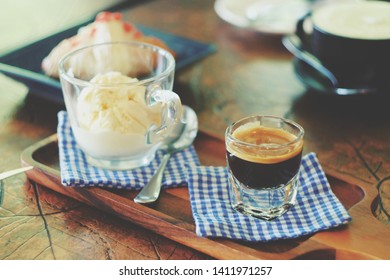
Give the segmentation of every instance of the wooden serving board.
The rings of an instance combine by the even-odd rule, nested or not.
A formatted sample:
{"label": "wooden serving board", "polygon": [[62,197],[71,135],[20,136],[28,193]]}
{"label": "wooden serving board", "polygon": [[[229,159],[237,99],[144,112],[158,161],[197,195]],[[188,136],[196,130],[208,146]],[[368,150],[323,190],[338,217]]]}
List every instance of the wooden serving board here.
{"label": "wooden serving board", "polygon": [[[55,134],[24,150],[21,160],[24,166],[34,166],[32,170],[27,172],[28,178],[40,185],[77,200],[130,221],[168,238],[218,259],[365,259],[390,259],[390,245],[388,241],[390,234],[390,228],[381,223],[372,215],[368,215],[366,193],[360,186],[348,183],[328,174],[329,181],[334,192],[343,204],[349,211],[353,219],[350,224],[334,229],[295,239],[267,242],[244,242],[220,238],[204,238],[196,235],[187,188],[179,188],[163,190],[160,198],[154,205],[144,205],[136,204],[133,200],[138,191],[104,189],[96,187],[86,188],[74,188],[61,186],[60,177],[57,138]],[[202,165],[225,165],[224,145],[222,141],[200,134],[194,144]]]}

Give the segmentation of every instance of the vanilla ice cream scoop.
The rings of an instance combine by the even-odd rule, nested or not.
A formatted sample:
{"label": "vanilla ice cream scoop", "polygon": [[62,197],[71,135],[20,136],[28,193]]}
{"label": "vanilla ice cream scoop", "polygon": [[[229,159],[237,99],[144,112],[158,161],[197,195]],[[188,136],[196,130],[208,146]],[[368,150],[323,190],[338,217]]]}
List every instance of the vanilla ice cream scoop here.
{"label": "vanilla ice cream scoop", "polygon": [[[64,99],[74,137],[78,146],[85,156],[86,161],[93,166],[116,170],[130,169],[148,165],[155,157],[157,151],[180,121],[182,113],[182,108],[180,97],[172,91],[175,66],[175,60],[169,52],[153,45],[136,42],[113,42],[88,46],[74,51],[65,56],[59,64],[59,70]],[[137,76],[129,75],[128,71],[120,66],[132,65],[139,69],[133,60],[134,56],[126,56],[127,51],[133,54],[138,53],[144,55],[138,56],[140,65],[147,65],[154,70],[146,75]],[[120,50],[124,53],[117,53],[116,59],[112,60],[110,56],[104,56],[114,49]]]}
{"label": "vanilla ice cream scoop", "polygon": [[122,134],[137,134],[144,135],[152,124],[160,126],[160,120],[161,104],[156,104],[150,107],[145,103],[145,86],[134,84],[139,80],[125,76],[118,72],[107,72],[109,73],[97,75],[90,81],[91,85],[83,89],[77,101],[77,110],[79,127],[91,132],[114,132]]}

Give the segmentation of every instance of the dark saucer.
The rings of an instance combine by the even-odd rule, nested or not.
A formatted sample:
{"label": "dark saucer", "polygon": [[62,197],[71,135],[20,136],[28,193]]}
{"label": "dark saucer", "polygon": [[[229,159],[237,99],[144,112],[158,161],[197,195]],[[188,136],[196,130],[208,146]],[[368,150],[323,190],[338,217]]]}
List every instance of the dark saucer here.
{"label": "dark saucer", "polygon": [[332,84],[326,76],[302,60],[295,58],[293,62],[295,72],[300,81],[310,90],[317,92],[326,94],[343,95],[351,95],[382,94],[386,91],[390,91],[390,89],[381,89],[369,87],[344,88],[336,87]]}
{"label": "dark saucer", "polygon": [[303,84],[310,90],[323,93],[337,95],[357,95],[378,94],[386,92],[390,90],[390,85],[387,80],[386,83],[382,82],[379,84],[371,82],[364,82],[364,79],[359,79],[353,76],[341,83],[334,73],[333,73],[324,66],[321,63],[310,51],[311,47],[309,46],[304,46],[300,38],[293,34],[291,34],[282,38],[283,45],[295,56],[294,65],[295,72]]}

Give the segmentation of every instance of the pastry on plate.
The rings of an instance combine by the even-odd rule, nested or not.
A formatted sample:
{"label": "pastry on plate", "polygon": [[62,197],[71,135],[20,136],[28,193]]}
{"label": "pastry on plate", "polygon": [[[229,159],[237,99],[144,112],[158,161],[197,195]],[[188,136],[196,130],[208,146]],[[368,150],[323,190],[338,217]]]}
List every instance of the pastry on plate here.
{"label": "pastry on plate", "polygon": [[[60,59],[66,54],[73,50],[89,45],[110,42],[137,41],[152,44],[158,46],[167,50],[174,55],[174,53],[163,41],[158,38],[150,36],[146,36],[130,23],[122,20],[122,15],[117,12],[113,13],[109,12],[101,12],[96,16],[95,21],[79,29],[77,34],[60,42],[42,61],[42,70],[49,76],[59,78],[58,67]],[[139,67],[140,63],[136,61],[137,57],[141,59],[140,55],[135,55],[134,65],[124,65],[116,70],[122,70],[123,74],[136,76],[136,71],[145,72],[147,69],[135,69],[135,67]],[[88,72],[88,69],[81,69],[87,67],[97,59],[96,54],[92,54],[87,57],[80,58],[78,61],[75,61],[80,67],[80,72]],[[123,52],[113,49],[109,49],[104,53],[99,55],[106,55],[108,59],[115,59],[120,64],[124,61],[121,57]]]}

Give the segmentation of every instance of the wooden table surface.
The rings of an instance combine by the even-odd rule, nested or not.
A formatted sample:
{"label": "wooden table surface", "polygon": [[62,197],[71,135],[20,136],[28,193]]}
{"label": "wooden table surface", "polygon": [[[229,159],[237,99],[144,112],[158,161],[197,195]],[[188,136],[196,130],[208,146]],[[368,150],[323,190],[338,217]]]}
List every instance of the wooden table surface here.
{"label": "wooden table surface", "polygon": [[[298,80],[294,73],[291,55],[283,47],[280,37],[261,34],[235,27],[221,20],[213,10],[214,1],[208,0],[188,1],[176,0],[146,1],[122,10],[125,19],[140,24],[215,45],[218,51],[175,74],[175,90],[181,97],[183,102],[195,109],[198,114],[201,132],[194,144],[203,165],[225,165],[223,135],[227,124],[244,116],[254,114],[269,114],[287,117],[300,123],[305,129],[305,153],[315,151],[326,173],[362,187],[361,194],[378,192],[381,200],[373,199],[370,203],[371,208],[361,215],[373,215],[375,222],[389,228],[390,196],[390,123],[389,91],[380,96],[355,96],[345,97],[328,95],[307,91]],[[85,205],[28,181],[24,173],[4,180],[4,196],[0,209],[0,259],[210,259],[211,257],[161,236],[134,224]],[[56,132],[57,119],[56,114],[63,106],[50,103],[31,94],[25,86],[0,75],[0,153],[0,172],[19,167],[21,154],[24,149]],[[11,26],[7,34],[11,42],[21,42],[19,37],[27,38],[22,29],[12,30]],[[65,1],[71,6],[63,15],[63,27],[72,17],[72,1]],[[359,214],[351,207],[353,219],[350,226],[371,226],[359,224]],[[37,11],[46,4],[43,0],[37,2]],[[25,12],[19,20],[29,22]],[[367,248],[374,236],[367,236]],[[90,12],[96,12],[97,7],[90,7]]]}

